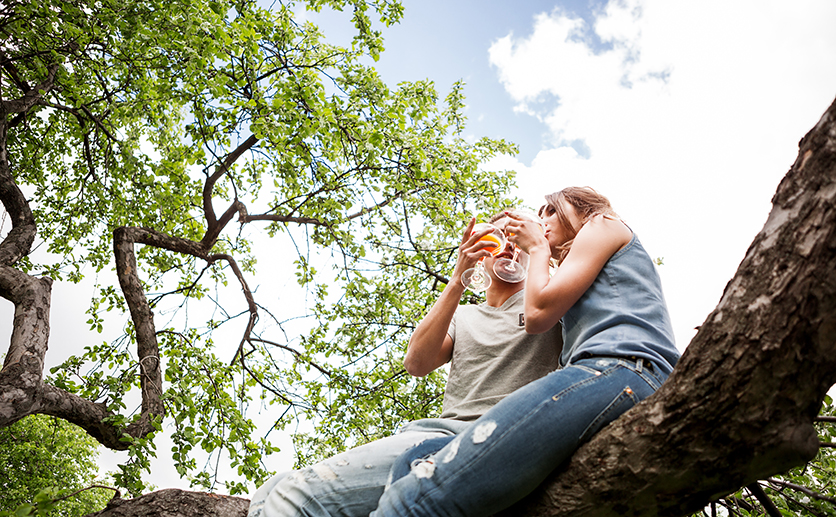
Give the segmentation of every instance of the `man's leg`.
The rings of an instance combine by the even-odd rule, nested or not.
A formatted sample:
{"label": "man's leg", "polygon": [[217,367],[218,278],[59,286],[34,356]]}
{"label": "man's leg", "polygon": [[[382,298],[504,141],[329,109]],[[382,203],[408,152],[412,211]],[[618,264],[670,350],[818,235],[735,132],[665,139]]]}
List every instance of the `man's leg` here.
{"label": "man's leg", "polygon": [[491,514],[509,506],[533,490],[551,471],[569,458],[581,443],[658,388],[666,378],[645,362],[605,358],[593,358],[579,361],[525,386],[502,400],[426,462],[414,465],[410,473],[388,487],[372,517],[468,517]]}
{"label": "man's leg", "polygon": [[407,424],[399,433],[350,450],[301,470],[275,476],[255,492],[251,501],[249,517],[365,517],[375,509],[388,481],[391,467],[396,458],[405,451],[428,439],[454,435],[467,429],[470,423],[444,419],[426,419]]}

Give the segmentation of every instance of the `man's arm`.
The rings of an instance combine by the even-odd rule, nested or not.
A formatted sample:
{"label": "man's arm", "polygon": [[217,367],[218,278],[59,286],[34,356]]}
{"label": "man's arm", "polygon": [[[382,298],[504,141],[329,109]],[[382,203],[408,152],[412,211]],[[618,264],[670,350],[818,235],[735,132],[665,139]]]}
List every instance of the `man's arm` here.
{"label": "man's arm", "polygon": [[486,244],[477,241],[488,232],[486,231],[471,235],[476,219],[471,219],[463,235],[454,272],[439,298],[416,328],[410,339],[404,363],[407,372],[416,377],[422,377],[448,362],[452,358],[453,341],[447,332],[462,295],[465,289],[461,282],[461,274],[469,268],[473,267],[480,259],[490,255],[484,248]]}
{"label": "man's arm", "polygon": [[417,326],[410,339],[404,363],[407,372],[416,377],[422,377],[448,362],[452,358],[453,341],[447,332],[464,289],[460,281],[455,281],[451,278],[438,300],[434,304],[429,312]]}

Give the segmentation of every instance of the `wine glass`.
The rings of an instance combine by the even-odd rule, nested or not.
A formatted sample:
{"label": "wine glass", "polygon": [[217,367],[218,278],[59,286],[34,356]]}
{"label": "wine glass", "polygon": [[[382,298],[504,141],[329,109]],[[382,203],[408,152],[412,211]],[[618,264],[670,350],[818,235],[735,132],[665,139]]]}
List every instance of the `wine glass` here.
{"label": "wine glass", "polygon": [[[491,283],[491,279],[484,268],[483,259],[480,259],[475,266],[463,272],[461,279],[462,284],[467,288],[474,292],[479,293],[487,290]],[[492,245],[484,248],[494,256],[502,252],[506,244],[505,234],[500,229],[493,225],[488,223],[479,223],[475,225],[471,234],[479,232],[488,229],[491,231],[479,239],[479,242],[485,241]]]}
{"label": "wine glass", "polygon": [[[515,283],[522,282],[526,277],[529,258],[527,254],[520,256],[521,249],[514,244],[514,254],[512,259],[504,258],[495,261],[493,269],[497,277],[508,283]],[[531,221],[537,223],[545,234],[543,220],[533,213],[522,211],[514,211],[514,215],[521,219]]]}

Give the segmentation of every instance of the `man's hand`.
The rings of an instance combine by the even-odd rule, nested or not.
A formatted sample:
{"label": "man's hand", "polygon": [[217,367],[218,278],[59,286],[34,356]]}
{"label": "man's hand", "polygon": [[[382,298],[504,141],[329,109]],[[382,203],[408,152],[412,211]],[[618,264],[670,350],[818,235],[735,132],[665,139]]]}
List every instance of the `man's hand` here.
{"label": "man's hand", "polygon": [[457,282],[461,285],[461,275],[467,270],[475,266],[478,261],[484,258],[491,256],[491,253],[485,249],[491,246],[491,242],[479,240],[490,232],[490,229],[484,229],[474,233],[473,229],[476,223],[476,219],[472,217],[463,234],[458,254],[457,262],[450,282]]}

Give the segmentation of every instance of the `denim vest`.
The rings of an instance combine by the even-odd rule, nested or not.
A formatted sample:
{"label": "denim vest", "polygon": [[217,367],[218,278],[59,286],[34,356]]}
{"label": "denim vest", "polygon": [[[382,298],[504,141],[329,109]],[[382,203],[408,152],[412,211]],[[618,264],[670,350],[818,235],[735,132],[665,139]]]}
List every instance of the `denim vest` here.
{"label": "denim vest", "polygon": [[672,326],[662,291],[660,279],[653,263],[634,233],[629,243],[609,259],[590,287],[562,318],[564,345],[560,363],[565,365],[586,357],[607,356],[650,359],[664,374],[670,374],[680,355],[675,345]]}

